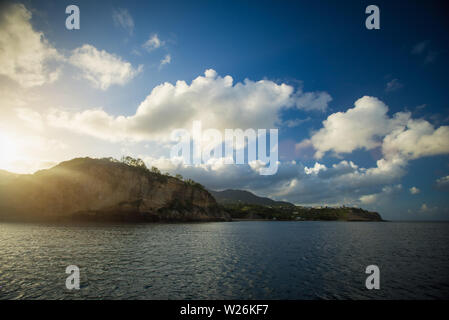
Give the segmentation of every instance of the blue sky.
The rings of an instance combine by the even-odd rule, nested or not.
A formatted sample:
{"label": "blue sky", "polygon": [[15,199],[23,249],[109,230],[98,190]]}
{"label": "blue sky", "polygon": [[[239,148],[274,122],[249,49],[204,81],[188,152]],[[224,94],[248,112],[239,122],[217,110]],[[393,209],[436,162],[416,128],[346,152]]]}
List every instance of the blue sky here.
{"label": "blue sky", "polygon": [[[10,35],[19,30],[11,25],[30,26],[17,45],[2,39],[1,45],[13,53],[16,68],[0,72],[0,90],[7,93],[2,100],[0,128],[5,146],[15,145],[14,156],[0,162],[0,169],[29,172],[75,156],[118,157],[124,154],[141,157],[149,164],[193,178],[213,189],[238,188],[251,190],[258,194],[306,205],[354,205],[379,211],[386,219],[423,220],[448,219],[449,154],[449,124],[448,24],[444,2],[426,1],[275,1],[103,1],[94,3],[90,1],[26,1],[6,3],[2,23],[10,23],[3,32]],[[166,163],[169,144],[164,142],[166,131],[153,129],[160,123],[168,127],[183,124],[190,127],[191,119],[183,115],[191,107],[197,118],[210,114],[217,128],[233,128],[245,125],[262,128],[270,124],[279,128],[280,168],[274,177],[260,177],[248,167],[172,167]],[[272,86],[288,85],[294,93],[274,108],[266,98],[254,114],[244,104],[250,97],[259,101],[254,88],[246,85],[240,101],[237,97],[215,99],[212,93],[221,88],[219,82],[227,75],[232,77],[234,87],[246,80],[268,82],[257,89],[270,97],[274,94]],[[199,100],[187,103],[158,94],[151,95],[153,88],[167,82],[175,85],[179,79],[189,84],[199,77],[210,80],[210,86],[200,92]],[[65,7],[77,3],[81,13],[80,30],[66,30]],[[380,30],[366,30],[365,7],[374,3],[380,7]],[[218,121],[219,103],[235,106],[228,117]],[[166,109],[152,109],[152,99],[168,99]],[[100,70],[94,56],[104,51],[103,60],[110,61]],[[205,70],[215,69],[215,76],[205,77]],[[6,66],[11,58],[5,54],[0,60]],[[217,102],[216,109],[211,109],[204,101]],[[342,128],[359,128],[348,135]],[[23,67],[24,62],[43,68]],[[57,76],[50,76],[52,70],[58,70]],[[36,37],[37,32],[42,32],[42,38]]]}

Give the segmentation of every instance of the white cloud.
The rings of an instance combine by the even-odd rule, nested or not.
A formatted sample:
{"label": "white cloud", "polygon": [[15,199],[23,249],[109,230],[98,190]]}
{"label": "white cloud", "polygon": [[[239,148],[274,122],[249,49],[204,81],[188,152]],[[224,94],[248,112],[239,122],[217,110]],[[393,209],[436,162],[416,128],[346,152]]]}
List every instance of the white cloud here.
{"label": "white cloud", "polygon": [[58,79],[61,71],[57,68],[49,66],[49,62],[60,60],[62,57],[52,45],[48,43],[42,32],[35,31],[30,22],[32,15],[22,4],[4,5],[0,11],[0,73],[9,77],[24,87],[31,87],[53,82]]}
{"label": "white cloud", "polygon": [[143,70],[143,66],[139,64],[139,67],[135,68],[130,63],[115,55],[102,50],[100,51],[93,46],[85,43],[83,46],[75,49],[72,54],[69,60],[71,64],[81,69],[83,73],[82,76],[89,81],[96,87],[105,90],[110,86],[115,84],[120,85],[124,85]]}
{"label": "white cloud", "polygon": [[375,203],[378,199],[378,194],[372,194],[368,195],[364,195],[360,197],[360,199],[361,203],[366,204],[370,204]]}
{"label": "white cloud", "polygon": [[[289,183],[284,185],[282,195],[290,197],[297,193],[298,199],[314,198],[308,190],[326,195],[329,202],[333,199],[343,199],[346,190],[352,190],[347,197],[353,201],[355,196],[359,194],[358,200],[364,204],[377,205],[379,199],[383,198],[391,189],[372,191],[374,189],[394,183],[406,174],[406,168],[409,161],[415,159],[427,156],[449,154],[449,126],[443,126],[436,128],[426,120],[420,119],[412,119],[409,113],[399,112],[390,117],[387,113],[389,108],[375,97],[363,97],[355,102],[355,107],[343,112],[338,112],[331,115],[324,121],[321,129],[313,133],[310,139],[306,139],[296,145],[297,150],[302,151],[312,148],[315,150],[315,158],[320,158],[330,151],[338,155],[360,149],[370,150],[376,148],[381,148],[384,157],[378,160],[375,167],[367,168],[361,168],[350,162],[344,161],[327,168],[321,166],[317,162],[313,168],[304,167],[308,179],[293,178]],[[436,185],[442,189],[444,185],[449,186],[449,178],[444,177],[437,180]],[[413,187],[408,190],[413,194],[421,192],[417,187]],[[336,196],[335,192],[341,192],[341,197]],[[309,181],[315,175],[315,180]]]}
{"label": "white cloud", "polygon": [[204,76],[199,76],[189,84],[180,80],[173,84],[167,82],[156,86],[139,106],[134,115],[114,117],[101,109],[91,109],[76,113],[71,113],[60,111],[54,111],[50,116],[51,123],[56,126],[64,127],[101,138],[114,141],[126,139],[135,140],[149,140],[165,142],[169,141],[171,132],[175,129],[182,128],[190,129],[194,120],[202,121],[203,129],[214,128],[219,130],[239,128],[245,129],[276,128],[276,124],[280,122],[279,113],[285,108],[294,107],[297,98],[301,96],[296,93],[293,87],[285,84],[278,84],[268,80],[252,81],[247,79],[240,83],[234,83],[233,78],[229,76],[220,77],[213,69],[205,70]]}
{"label": "white cloud", "polygon": [[298,90],[298,95],[296,99],[296,108],[307,111],[319,111],[323,112],[327,110],[329,102],[332,102],[332,97],[326,92],[310,92],[304,93]]}
{"label": "white cloud", "polygon": [[15,110],[18,118],[33,128],[38,130],[42,130],[44,127],[44,123],[41,114],[29,108],[16,108]]}
{"label": "white cloud", "polygon": [[386,86],[385,91],[387,92],[391,92],[396,91],[400,89],[404,86],[398,79],[393,79],[387,83]]}
{"label": "white cloud", "polygon": [[165,41],[163,41],[159,38],[157,34],[151,34],[149,38],[142,46],[149,52],[159,48],[165,45]]}
{"label": "white cloud", "polygon": [[412,187],[409,189],[410,193],[414,195],[420,193],[420,189],[416,187],[412,186],[414,187]]}
{"label": "white cloud", "polygon": [[405,159],[415,159],[427,156],[446,154],[449,154],[449,126],[442,126],[437,129],[427,121],[420,119],[417,120],[409,119],[405,126],[401,126],[395,129],[384,138],[382,149],[385,156],[390,157],[399,156]]}
{"label": "white cloud", "polygon": [[320,158],[328,151],[333,151],[338,154],[343,153],[350,153],[357,149],[372,149],[381,145],[381,138],[391,131],[397,125],[405,122],[409,118],[409,114],[401,113],[397,113],[394,118],[387,117],[388,108],[383,102],[376,98],[366,96],[359,99],[354,103],[355,107],[344,112],[338,112],[331,115],[323,122],[323,128],[313,134],[310,140],[316,150],[315,157]]}
{"label": "white cloud", "polygon": [[392,183],[405,175],[406,171],[405,170],[406,162],[398,158],[389,160],[381,159],[376,162],[376,167],[366,168],[352,167],[350,172],[336,176],[335,180],[339,182],[345,183],[354,188],[358,187],[363,188],[369,187],[373,185],[383,185]]}
{"label": "white cloud", "polygon": [[138,155],[147,162],[148,166],[154,166],[171,173],[180,173],[185,177],[194,179],[212,190],[219,190],[231,188],[250,190],[257,194],[304,205],[316,205],[320,204],[335,205],[355,205],[368,204],[368,198],[375,198],[379,201],[373,205],[390,199],[401,190],[402,186],[394,183],[402,176],[382,168],[362,168],[353,163],[344,160],[329,167],[317,162],[312,169],[294,161],[279,163],[279,168],[277,174],[272,176],[260,176],[258,170],[258,164],[254,163],[247,165],[225,165],[223,159],[214,159],[205,164],[193,165],[187,165],[180,163],[173,164],[170,159],[164,157],[156,158],[143,155]]}
{"label": "white cloud", "polygon": [[445,190],[449,190],[449,175],[437,179],[436,182],[436,186],[438,189]]}
{"label": "white cloud", "polygon": [[115,25],[122,28],[128,32],[131,36],[133,34],[134,26],[134,21],[127,9],[124,9],[120,8],[118,9],[113,11],[113,13],[112,17]]}
{"label": "white cloud", "polygon": [[439,208],[436,206],[432,207],[431,205],[430,207],[425,203],[424,202],[421,206],[419,211],[422,213],[429,213],[431,214],[437,212]]}
{"label": "white cloud", "polygon": [[317,162],[316,161],[314,167],[308,168],[309,167],[304,167],[304,172],[309,175],[312,174],[317,174],[321,171],[323,171],[327,170],[326,166]]}
{"label": "white cloud", "polygon": [[170,54],[166,54],[164,58],[162,59],[160,63],[160,67],[161,67],[167,64],[171,63],[171,56]]}
{"label": "white cloud", "polygon": [[290,128],[296,127],[302,124],[311,120],[312,118],[310,117],[308,117],[304,119],[290,119],[283,122],[283,124]]}
{"label": "white cloud", "polygon": [[379,204],[380,202],[384,202],[385,200],[389,200],[392,195],[396,194],[402,190],[402,186],[403,185],[399,184],[398,185],[386,186],[382,188],[381,192],[370,194],[364,195],[360,197],[360,201],[361,203],[366,205],[373,204]]}
{"label": "white cloud", "polygon": [[428,121],[421,119],[410,119],[410,113],[398,112],[391,117],[387,115],[388,107],[381,101],[376,98],[364,96],[355,102],[355,107],[344,112],[338,112],[331,115],[323,122],[323,128],[312,134],[311,138],[297,145],[297,148],[312,144],[316,151],[314,156],[321,159],[327,151],[332,151],[337,154],[350,153],[358,149],[370,150],[381,146],[385,158],[389,161],[396,159],[409,160],[427,156],[449,154],[449,126],[442,126],[436,129]]}

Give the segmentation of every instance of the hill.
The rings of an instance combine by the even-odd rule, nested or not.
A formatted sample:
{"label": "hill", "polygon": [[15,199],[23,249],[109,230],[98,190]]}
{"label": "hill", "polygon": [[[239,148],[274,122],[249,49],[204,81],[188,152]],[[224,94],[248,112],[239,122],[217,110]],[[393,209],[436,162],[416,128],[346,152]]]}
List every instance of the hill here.
{"label": "hill", "polygon": [[365,210],[360,208],[348,207],[335,207],[311,208],[296,206],[283,206],[273,207],[257,205],[241,204],[225,204],[224,209],[231,214],[232,219],[255,220],[284,220],[289,221],[293,220],[300,221],[383,221],[382,217],[378,213]]}
{"label": "hill", "polygon": [[288,202],[280,201],[276,201],[266,197],[260,197],[248,191],[242,190],[238,190],[229,189],[222,191],[216,191],[208,190],[214,196],[218,203],[223,204],[235,204],[239,203],[244,204],[260,205],[267,206],[295,206]]}
{"label": "hill", "polygon": [[250,192],[242,190],[233,190],[229,189],[224,191],[210,191],[220,205],[230,214],[233,219],[239,219],[250,220],[254,219],[261,220],[298,220],[321,221],[383,221],[381,217],[378,213],[365,210],[360,208],[342,207],[334,208],[330,207],[318,208],[310,208],[298,206],[288,202],[276,201],[266,197],[260,197]]}
{"label": "hill", "polygon": [[229,215],[219,207],[212,195],[200,185],[190,180],[185,181],[160,173],[157,169],[151,170],[147,169],[141,160],[129,158],[125,163],[110,158],[104,159],[79,158],[64,162],[48,170],[42,170],[30,175],[11,175],[2,171],[0,178],[0,219],[5,220],[60,221],[84,220],[105,221],[218,221],[229,220]]}

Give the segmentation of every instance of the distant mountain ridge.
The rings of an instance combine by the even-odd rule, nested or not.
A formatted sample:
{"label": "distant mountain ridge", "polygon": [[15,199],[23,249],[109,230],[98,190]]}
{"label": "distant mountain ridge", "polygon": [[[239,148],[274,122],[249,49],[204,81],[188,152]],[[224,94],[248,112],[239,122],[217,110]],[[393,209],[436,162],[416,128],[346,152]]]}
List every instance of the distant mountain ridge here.
{"label": "distant mountain ridge", "polygon": [[248,191],[228,189],[223,191],[209,191],[219,204],[223,206],[226,211],[230,213],[232,219],[254,220],[285,220],[289,221],[296,220],[323,221],[383,221],[382,217],[376,212],[371,212],[360,208],[346,207],[328,207],[314,208],[298,206],[288,202],[280,201],[276,201],[266,197],[260,197]]}
{"label": "distant mountain ridge", "polygon": [[222,191],[216,191],[208,190],[213,196],[219,204],[233,204],[240,203],[256,205],[273,206],[294,206],[293,204],[288,202],[282,201],[276,201],[271,199],[267,197],[260,197],[248,191],[244,190],[227,189]]}

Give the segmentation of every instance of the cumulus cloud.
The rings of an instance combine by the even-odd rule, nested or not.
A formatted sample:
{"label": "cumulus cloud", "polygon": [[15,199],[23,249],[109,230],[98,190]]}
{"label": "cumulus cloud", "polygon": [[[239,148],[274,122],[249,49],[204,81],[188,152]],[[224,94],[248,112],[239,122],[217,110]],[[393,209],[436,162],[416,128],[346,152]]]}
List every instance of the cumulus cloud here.
{"label": "cumulus cloud", "polygon": [[[305,167],[304,172],[309,179],[315,176],[315,180],[304,183],[304,178],[293,178],[289,183],[284,185],[283,194],[291,196],[297,193],[298,199],[303,198],[310,189],[318,193],[325,193],[334,194],[337,190],[345,197],[345,190],[352,190],[348,197],[354,200],[354,196],[359,194],[358,202],[365,204],[375,204],[393,190],[386,187],[393,184],[406,174],[406,168],[409,161],[423,157],[436,155],[449,154],[449,126],[441,126],[437,128],[424,119],[412,119],[409,112],[398,112],[392,116],[388,116],[388,107],[379,99],[372,97],[363,97],[355,102],[354,107],[344,112],[338,112],[331,115],[323,122],[323,127],[317,131],[312,133],[310,139],[306,139],[296,145],[297,152],[305,152],[312,147],[315,152],[315,158],[320,159],[328,152],[332,152],[336,155],[347,154],[359,149],[371,150],[378,147],[382,152],[383,157],[377,161],[375,167],[367,168],[361,168],[351,162],[343,161],[330,167],[326,167],[317,163],[312,167]],[[437,180],[436,184],[439,189],[449,185],[449,177],[444,177]],[[417,187],[413,187],[408,190],[413,194],[421,192]],[[386,188],[372,192],[374,186]]]}
{"label": "cumulus cloud", "polygon": [[415,159],[427,156],[440,155],[449,153],[449,126],[442,126],[436,129],[428,121],[421,119],[415,120],[409,119],[406,125],[400,126],[387,135],[384,139],[382,147],[383,152],[386,157],[390,157],[399,156],[405,159]]}
{"label": "cumulus cloud", "polygon": [[331,115],[323,122],[323,127],[312,135],[310,139],[298,144],[299,148],[311,144],[316,151],[314,156],[319,159],[327,152],[331,151],[337,154],[350,153],[358,149],[371,150],[380,146],[386,160],[391,161],[395,159],[409,160],[427,156],[449,153],[449,126],[443,126],[436,128],[426,120],[420,119],[411,119],[409,112],[398,112],[391,117],[387,115],[388,107],[377,98],[366,96],[357,100],[354,108],[349,109],[345,112],[338,112]]}
{"label": "cumulus cloud", "polygon": [[321,171],[323,171],[327,170],[326,166],[317,162],[316,162],[314,166],[314,167],[307,168],[309,167],[304,167],[304,172],[309,175],[312,174],[317,174]]}
{"label": "cumulus cloud", "polygon": [[142,46],[144,48],[148,51],[150,52],[161,47],[165,45],[165,41],[163,41],[159,38],[157,34],[151,34],[149,38]]}
{"label": "cumulus cloud", "polygon": [[326,204],[329,205],[348,205],[357,206],[363,204],[378,204],[380,200],[385,200],[400,191],[401,185],[391,185],[401,177],[396,173],[393,177],[376,168],[360,168],[355,165],[351,166],[347,161],[343,161],[315,174],[307,174],[303,175],[299,174],[289,178],[284,182],[276,185],[276,189],[281,190],[273,195],[281,199],[289,200],[296,203],[308,205]]}
{"label": "cumulus cloud", "polygon": [[360,201],[361,203],[366,205],[383,202],[388,199],[394,194],[396,194],[400,191],[402,190],[402,186],[403,185],[399,184],[398,185],[388,186],[383,187],[381,191],[377,193],[364,195],[360,197]]}
{"label": "cumulus cloud", "polygon": [[44,84],[53,82],[58,79],[60,72],[59,68],[51,67],[49,63],[62,59],[62,57],[54,47],[47,41],[42,32],[35,31],[30,22],[32,15],[22,4],[13,4],[9,5],[3,5],[0,9],[0,73],[14,80],[22,86],[27,87],[39,86]]}
{"label": "cumulus cloud", "polygon": [[366,96],[356,100],[354,108],[349,109],[345,112],[338,112],[331,115],[323,122],[323,128],[313,134],[310,140],[316,150],[315,156],[320,159],[327,151],[332,151],[338,154],[343,153],[350,153],[357,149],[372,149],[381,145],[381,138],[391,131],[397,125],[406,122],[410,115],[405,113],[397,113],[392,119],[387,116],[388,108],[383,102],[376,98]]}
{"label": "cumulus cloud", "polygon": [[[270,195],[294,202],[309,205],[314,205],[322,203],[330,205],[356,205],[367,202],[369,198],[391,195],[401,187],[391,189],[385,185],[390,185],[395,182],[405,174],[405,172],[390,165],[386,167],[383,162],[378,163],[377,167],[369,168],[360,167],[349,161],[344,160],[329,167],[322,164],[317,163],[311,168],[304,167],[300,164],[293,165],[291,164],[280,166],[279,172],[285,172],[290,166],[289,174],[284,176],[276,185],[276,189],[281,191]],[[297,170],[292,170],[294,166]]]}
{"label": "cumulus cloud", "polygon": [[83,46],[75,49],[69,59],[70,63],[82,70],[83,77],[91,82],[94,86],[103,90],[107,89],[112,85],[124,85],[143,70],[142,64],[135,68],[130,63],[115,55],[107,52],[103,50],[99,50],[93,46],[85,43]]}
{"label": "cumulus cloud", "polygon": [[133,34],[134,26],[134,21],[127,9],[120,8],[113,11],[113,15],[112,16],[115,26],[123,28],[125,30],[131,35]]}
{"label": "cumulus cloud", "polygon": [[328,167],[321,163],[315,163],[313,167],[308,167],[294,161],[287,161],[279,163],[279,168],[276,175],[268,176],[261,176],[258,171],[257,163],[246,165],[226,164],[223,158],[211,159],[206,163],[194,165],[187,165],[180,162],[173,162],[168,158],[163,157],[157,158],[140,155],[146,162],[148,166],[155,166],[172,174],[177,173],[200,182],[208,188],[214,190],[221,190],[231,188],[250,190],[259,195],[272,197],[278,200],[284,200],[303,205],[353,205],[358,206],[369,203],[367,199],[376,197],[378,201],[389,199],[401,190],[401,186],[395,183],[401,176],[401,172],[393,170],[394,174],[385,167],[362,168],[350,161],[343,160]]}
{"label": "cumulus cloud", "polygon": [[420,189],[416,187],[415,188],[414,186],[409,189],[409,190],[411,194],[415,195],[419,193],[420,193]]}
{"label": "cumulus cloud", "polygon": [[361,203],[366,204],[370,204],[375,203],[378,199],[378,194],[372,194],[368,195],[364,195],[360,197],[360,199]]}
{"label": "cumulus cloud", "polygon": [[170,141],[170,134],[175,129],[182,128],[191,129],[193,121],[201,121],[204,130],[210,128],[219,130],[239,128],[244,129],[275,128],[280,121],[279,113],[285,108],[295,107],[296,99],[302,95],[295,92],[293,87],[286,84],[280,84],[267,80],[253,81],[247,79],[236,84],[230,75],[220,77],[213,69],[205,70],[204,76],[199,76],[189,84],[180,80],[173,84],[167,82],[156,86],[138,107],[136,113],[131,116],[113,116],[101,109],[91,109],[76,113],[70,113],[56,110],[50,114],[49,118],[53,125],[67,128],[108,140],[116,141],[125,139],[136,140],[158,140],[164,142]]}
{"label": "cumulus cloud", "polygon": [[[317,162],[313,168],[304,167],[307,177],[316,176],[315,181],[304,184],[302,179],[295,178],[285,185],[285,193],[290,195],[297,194],[298,198],[303,198],[310,188],[316,192],[334,194],[337,189],[343,195],[347,194],[343,190],[351,190],[347,197],[354,199],[355,195],[360,194],[358,201],[363,204],[377,204],[378,200],[392,194],[391,190],[399,190],[385,187],[394,183],[406,174],[406,168],[409,161],[422,157],[449,153],[449,126],[443,126],[436,128],[426,120],[420,119],[412,119],[410,113],[401,112],[388,116],[388,107],[379,99],[372,97],[363,97],[355,102],[354,107],[344,112],[338,112],[331,115],[323,122],[323,127],[311,135],[310,139],[306,139],[296,145],[297,150],[302,151],[312,148],[315,150],[315,158],[321,158],[328,152],[332,152],[337,155],[350,153],[358,149],[370,150],[376,148],[381,148],[383,157],[377,161],[375,167],[367,168],[360,168],[352,162],[343,161],[330,168],[324,167]],[[437,181],[437,188],[445,185],[449,179],[442,178]],[[409,190],[413,195],[421,192],[418,188],[413,187]],[[385,188],[372,193],[374,186]],[[315,190],[314,185],[319,186]]]}

